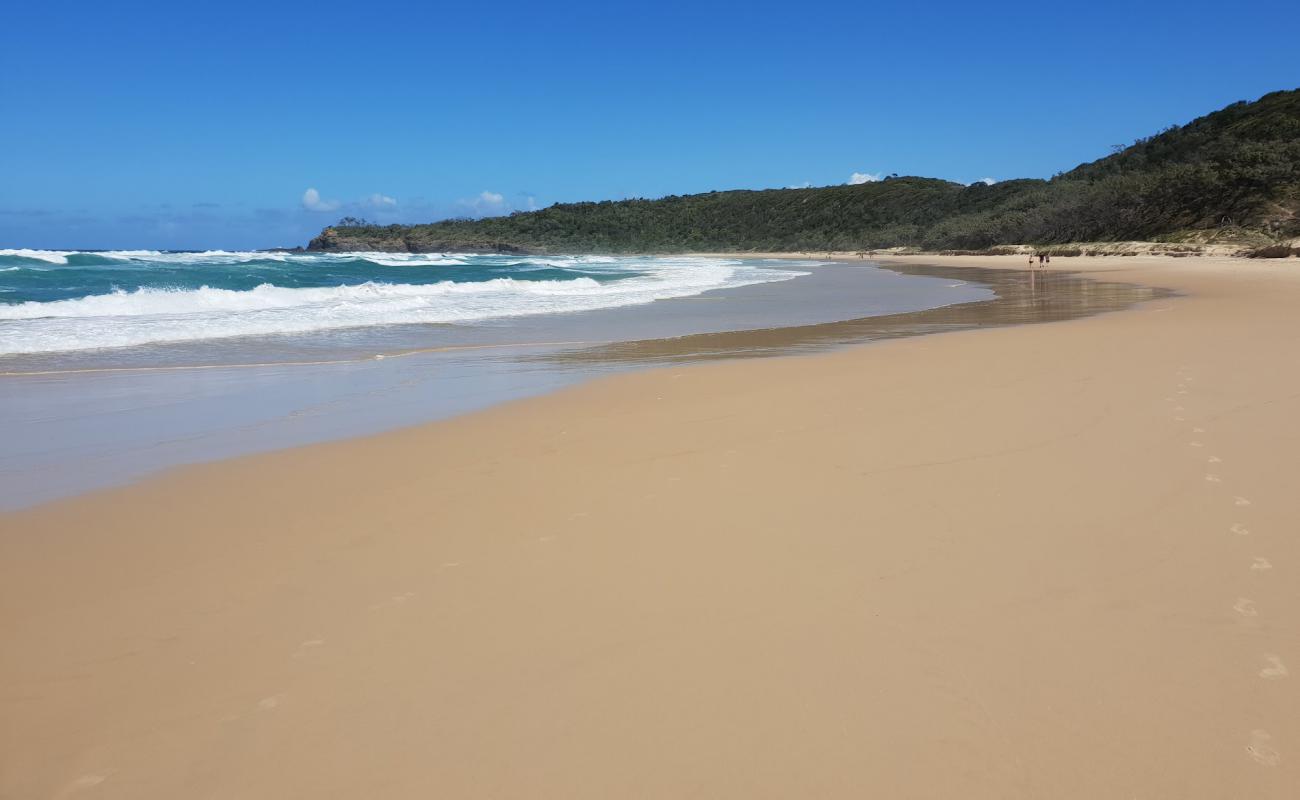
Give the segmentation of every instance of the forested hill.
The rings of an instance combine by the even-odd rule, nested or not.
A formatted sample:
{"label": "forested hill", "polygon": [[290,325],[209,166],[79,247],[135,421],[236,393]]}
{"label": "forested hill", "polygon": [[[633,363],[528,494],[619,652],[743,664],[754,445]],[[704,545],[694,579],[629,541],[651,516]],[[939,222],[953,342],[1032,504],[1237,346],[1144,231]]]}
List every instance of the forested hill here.
{"label": "forested hill", "polygon": [[1170,128],[1106,157],[1045,180],[1026,179],[968,185],[921,177],[894,177],[872,183],[800,189],[722,191],[657,199],[556,204],[543,210],[476,220],[452,220],[412,226],[341,225],[325,229],[308,247],[315,250],[625,252],[851,250],[912,246],[928,249],[983,249],[1001,244],[1123,241],[1127,240],[1268,242],[1300,235],[1300,90],[1274,92],[1254,102],[1239,102],[1180,127]]}

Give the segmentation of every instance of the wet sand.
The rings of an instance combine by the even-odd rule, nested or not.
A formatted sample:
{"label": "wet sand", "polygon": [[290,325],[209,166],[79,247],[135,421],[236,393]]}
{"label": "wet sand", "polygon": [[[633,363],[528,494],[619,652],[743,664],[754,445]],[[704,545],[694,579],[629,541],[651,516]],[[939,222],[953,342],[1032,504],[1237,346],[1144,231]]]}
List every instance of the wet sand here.
{"label": "wet sand", "polygon": [[886,266],[901,275],[921,276],[959,282],[975,281],[991,290],[994,297],[904,313],[881,314],[798,325],[785,325],[616,342],[530,356],[529,360],[561,364],[654,364],[793,355],[870,342],[974,329],[1064,321],[1125,309],[1137,304],[1175,294],[1163,288],[1087,278],[1070,271],[1025,270],[966,266],[948,266],[900,261]]}
{"label": "wet sand", "polygon": [[[0,517],[0,688],[0,797],[536,797],[1291,798],[1300,782],[1300,584],[1291,573],[1300,562],[1300,441],[1300,273],[1295,262],[1115,258],[1057,260],[1071,272],[1178,292],[1124,311],[1042,325],[983,328],[793,357],[682,365],[699,347],[668,353],[666,368],[612,377],[442,423],[173,471],[147,482]],[[1020,267],[1020,257],[928,259],[945,267]]]}

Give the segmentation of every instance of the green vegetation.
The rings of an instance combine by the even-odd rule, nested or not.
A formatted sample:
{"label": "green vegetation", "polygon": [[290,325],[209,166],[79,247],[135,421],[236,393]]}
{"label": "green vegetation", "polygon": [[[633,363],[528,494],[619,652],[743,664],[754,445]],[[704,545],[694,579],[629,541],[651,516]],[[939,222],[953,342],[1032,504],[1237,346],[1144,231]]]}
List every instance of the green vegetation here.
{"label": "green vegetation", "polygon": [[1240,102],[1180,127],[1175,127],[1048,180],[1027,179],[966,186],[939,179],[895,176],[876,183],[803,189],[713,192],[656,199],[558,204],[542,210],[479,220],[458,219],[413,226],[374,226],[347,219],[348,225],[326,229],[309,247],[324,250],[515,250],[565,252],[630,252],[854,250],[909,246],[931,249],[983,250],[1001,244],[1125,241],[1250,241],[1263,245],[1300,234],[1300,89],[1273,93],[1251,103]]}
{"label": "green vegetation", "polygon": [[344,228],[364,228],[375,227],[375,225],[367,220],[351,216],[345,216],[336,223],[335,227]]}

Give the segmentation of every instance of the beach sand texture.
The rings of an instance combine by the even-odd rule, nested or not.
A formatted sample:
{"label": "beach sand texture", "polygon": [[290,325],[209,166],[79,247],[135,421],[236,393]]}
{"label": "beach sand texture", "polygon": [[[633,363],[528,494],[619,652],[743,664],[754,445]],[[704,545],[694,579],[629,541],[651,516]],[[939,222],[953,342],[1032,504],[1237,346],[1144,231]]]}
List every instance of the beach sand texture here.
{"label": "beach sand texture", "polygon": [[[1052,265],[1182,292],[1121,312],[1066,322],[905,339],[817,355],[679,366],[615,377],[465,417],[390,434],[175,470],[145,482],[0,517],[0,798],[289,798],[1289,798],[1300,797],[1300,272],[1294,263],[1221,259],[1079,258]],[[1023,268],[1020,258],[918,258],[922,262]]]}

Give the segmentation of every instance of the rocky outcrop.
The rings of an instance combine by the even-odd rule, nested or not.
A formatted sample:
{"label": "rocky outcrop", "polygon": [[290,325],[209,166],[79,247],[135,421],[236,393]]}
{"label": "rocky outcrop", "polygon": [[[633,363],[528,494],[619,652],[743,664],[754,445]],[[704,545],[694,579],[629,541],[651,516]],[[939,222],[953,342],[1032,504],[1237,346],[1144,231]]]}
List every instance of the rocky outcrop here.
{"label": "rocky outcrop", "polygon": [[502,242],[428,239],[414,235],[410,230],[395,226],[387,228],[326,228],[308,244],[307,250],[318,252],[359,252],[428,253],[439,252],[528,254],[529,250]]}
{"label": "rocky outcrop", "polygon": [[1300,236],[1289,241],[1280,242],[1257,248],[1248,255],[1253,258],[1286,258],[1300,255]]}

